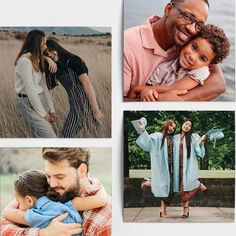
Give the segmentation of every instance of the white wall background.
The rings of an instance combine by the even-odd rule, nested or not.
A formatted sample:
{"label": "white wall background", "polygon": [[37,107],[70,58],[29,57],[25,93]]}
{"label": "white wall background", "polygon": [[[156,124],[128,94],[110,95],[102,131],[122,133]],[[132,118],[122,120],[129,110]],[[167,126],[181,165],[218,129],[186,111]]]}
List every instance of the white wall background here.
{"label": "white wall background", "polygon": [[228,235],[232,235],[236,228],[236,224],[182,224],[142,223],[124,223],[122,218],[123,196],[123,181],[122,165],[123,151],[122,122],[123,110],[235,110],[235,103],[213,102],[215,103],[175,103],[171,102],[150,104],[134,103],[128,103],[124,104],[122,101],[122,91],[123,87],[122,82],[122,44],[123,40],[122,29],[122,11],[123,5],[122,0],[42,0],[38,1],[28,0],[1,0],[0,11],[0,26],[71,26],[112,27],[112,97],[113,101],[112,128],[112,139],[68,139],[60,140],[56,139],[52,140],[42,139],[0,139],[0,147],[30,147],[53,146],[76,146],[99,147],[112,147],[112,166],[113,184],[112,188],[113,204],[113,236],[128,235],[142,236],[147,235],[153,236],[160,235],[181,235],[185,233],[192,236],[207,235],[207,234],[217,236]]}

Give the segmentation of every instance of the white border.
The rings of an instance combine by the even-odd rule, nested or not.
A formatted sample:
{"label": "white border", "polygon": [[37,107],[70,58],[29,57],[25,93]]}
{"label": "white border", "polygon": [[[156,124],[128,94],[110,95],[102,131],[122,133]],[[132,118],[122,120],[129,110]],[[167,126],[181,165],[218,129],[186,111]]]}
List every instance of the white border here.
{"label": "white border", "polygon": [[122,44],[123,40],[122,31],[122,11],[123,5],[122,0],[64,0],[44,0],[37,1],[27,0],[8,0],[1,3],[0,26],[89,26],[112,27],[112,112],[112,139],[55,139],[51,140],[45,139],[0,139],[0,147],[21,147],[60,146],[79,146],[77,145],[92,147],[112,147],[112,179],[113,219],[113,236],[124,235],[133,235],[137,236],[152,235],[177,235],[188,234],[192,236],[196,236],[209,234],[213,236],[232,235],[236,228],[236,223],[226,224],[183,224],[173,223],[169,224],[157,223],[124,223],[122,214],[123,212],[123,149],[123,110],[235,110],[235,103],[222,102],[202,103],[155,103],[157,104],[149,103],[122,103],[122,93],[123,89],[122,84]]}

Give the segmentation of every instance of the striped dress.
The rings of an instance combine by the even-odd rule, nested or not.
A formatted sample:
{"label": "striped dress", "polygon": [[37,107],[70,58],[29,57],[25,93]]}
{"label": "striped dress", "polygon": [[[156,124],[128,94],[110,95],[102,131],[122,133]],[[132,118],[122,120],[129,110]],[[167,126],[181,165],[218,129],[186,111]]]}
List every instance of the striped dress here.
{"label": "striped dress", "polygon": [[[67,92],[70,108],[65,122],[61,133],[61,137],[66,138],[71,138],[75,136],[80,130],[83,126],[86,120],[91,120],[92,114],[92,110],[82,84],[78,77],[80,75],[86,73],[88,74],[88,69],[84,61],[79,57],[75,55],[69,57],[66,61],[57,63],[58,69],[56,74],[53,80],[59,81]],[[52,84],[53,79],[53,75],[50,74],[50,80]]]}
{"label": "striped dress", "polygon": [[180,147],[179,160],[179,171],[180,187],[180,193],[182,200],[183,203],[185,203],[189,201],[195,196],[199,189],[200,185],[199,186],[199,187],[194,189],[190,191],[184,191],[183,176],[183,139],[180,143]]}

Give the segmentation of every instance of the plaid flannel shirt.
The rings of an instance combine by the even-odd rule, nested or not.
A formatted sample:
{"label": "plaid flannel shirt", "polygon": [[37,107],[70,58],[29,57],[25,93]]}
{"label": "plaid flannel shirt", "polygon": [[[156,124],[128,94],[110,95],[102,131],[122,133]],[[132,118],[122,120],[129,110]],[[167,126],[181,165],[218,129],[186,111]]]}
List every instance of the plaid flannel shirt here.
{"label": "plaid flannel shirt", "polygon": [[1,220],[0,223],[0,235],[3,236],[38,236],[39,234],[39,229],[37,228],[28,228],[30,227],[23,228],[23,227],[13,223],[7,220]]}
{"label": "plaid flannel shirt", "polygon": [[[91,210],[82,212],[83,218],[83,236],[111,236],[112,226],[112,218],[111,201],[110,196],[105,206]],[[2,220],[0,223],[0,228],[1,236],[39,236],[39,228],[30,228],[28,227],[24,228],[7,220]],[[81,195],[83,197],[95,195],[97,191],[99,191],[102,187],[97,183],[93,183],[90,187],[85,190]],[[92,181],[92,179],[89,180]]]}
{"label": "plaid flannel shirt", "polygon": [[[109,195],[109,198],[105,206],[98,208],[82,212],[83,220],[83,232],[82,232],[84,236],[111,236],[112,228],[112,211],[111,198]],[[91,186],[81,193],[81,197],[91,196],[95,195],[98,190],[102,189],[100,185],[96,183],[92,183]]]}

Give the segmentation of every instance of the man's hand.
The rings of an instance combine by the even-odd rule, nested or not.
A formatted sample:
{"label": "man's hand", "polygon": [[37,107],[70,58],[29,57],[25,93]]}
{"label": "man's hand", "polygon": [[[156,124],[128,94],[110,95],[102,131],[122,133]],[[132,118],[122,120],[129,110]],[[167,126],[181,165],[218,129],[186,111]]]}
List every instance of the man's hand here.
{"label": "man's hand", "polygon": [[188,91],[186,90],[173,90],[165,93],[159,94],[158,101],[184,101],[184,99],[180,97],[182,96],[179,95],[183,95],[187,94]]}
{"label": "man's hand", "polygon": [[159,100],[158,99],[158,92],[156,90],[151,87],[149,88],[150,87],[142,89],[140,93],[140,97],[141,101],[151,102]]}
{"label": "man's hand", "polygon": [[75,223],[65,224],[60,222],[62,221],[68,216],[68,212],[64,214],[59,216],[53,219],[49,225],[46,228],[40,229],[39,234],[39,236],[50,236],[54,235],[59,236],[70,236],[76,234],[80,234],[82,231],[82,225]]}

